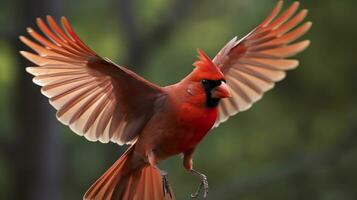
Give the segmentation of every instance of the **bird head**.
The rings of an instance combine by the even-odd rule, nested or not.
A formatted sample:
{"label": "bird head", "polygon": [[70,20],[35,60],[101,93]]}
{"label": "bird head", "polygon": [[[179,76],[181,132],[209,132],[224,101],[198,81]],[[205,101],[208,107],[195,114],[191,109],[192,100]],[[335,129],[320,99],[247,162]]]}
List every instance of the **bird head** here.
{"label": "bird head", "polygon": [[229,88],[226,83],[223,73],[221,71],[203,51],[198,49],[198,60],[192,64],[196,67],[194,69],[187,78],[190,82],[189,86],[187,91],[192,95],[197,95],[204,94],[205,98],[205,102],[208,107],[216,107],[221,99],[230,97],[231,96]]}

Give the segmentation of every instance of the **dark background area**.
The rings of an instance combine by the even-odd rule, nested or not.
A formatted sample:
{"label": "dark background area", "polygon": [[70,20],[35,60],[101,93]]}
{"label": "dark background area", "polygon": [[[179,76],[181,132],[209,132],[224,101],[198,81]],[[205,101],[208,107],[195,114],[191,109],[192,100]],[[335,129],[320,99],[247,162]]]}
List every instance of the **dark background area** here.
{"label": "dark background area", "polygon": [[[36,17],[50,14],[58,19],[63,15],[68,17],[80,37],[98,53],[132,69],[149,80],[163,86],[177,82],[189,72],[196,57],[196,48],[202,48],[212,57],[225,43],[236,35],[241,38],[267,15],[275,4],[276,0],[225,0],[221,1],[207,0],[192,1],[188,0],[103,0],[99,1],[75,0],[0,0],[0,199],[37,200],[81,199],[86,190],[120,155],[125,149],[114,144],[91,143],[73,133],[55,119],[55,112],[40,93],[40,89],[31,82],[31,76],[23,69],[31,64],[20,57],[18,51],[26,49],[18,40],[19,34],[25,34],[27,25],[34,27]],[[211,132],[199,146],[195,155],[195,167],[208,175],[210,186],[209,199],[241,200],[277,199],[302,200],[357,200],[357,65],[356,51],[357,35],[356,16],[357,1],[351,0],[303,0],[301,6],[310,10],[307,20],[313,21],[313,28],[304,38],[311,39],[312,45],[298,57],[301,63],[298,69],[290,72],[285,80],[280,83],[249,111],[241,113]],[[199,183],[197,179],[183,170],[180,157],[174,157],[160,165],[169,172],[177,199],[187,199]],[[286,1],[285,7],[293,1]]]}

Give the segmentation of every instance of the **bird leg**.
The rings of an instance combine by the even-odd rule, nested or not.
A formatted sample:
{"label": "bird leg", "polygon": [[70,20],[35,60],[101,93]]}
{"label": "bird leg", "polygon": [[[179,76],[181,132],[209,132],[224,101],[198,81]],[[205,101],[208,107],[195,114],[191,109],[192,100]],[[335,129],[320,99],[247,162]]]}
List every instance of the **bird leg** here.
{"label": "bird leg", "polygon": [[148,155],[148,160],[151,166],[154,166],[159,172],[162,178],[162,184],[163,194],[165,197],[167,193],[172,199],[172,193],[171,188],[168,177],[168,173],[166,171],[162,170],[157,167],[157,160],[154,151],[151,151]]}
{"label": "bird leg", "polygon": [[162,181],[163,193],[165,197],[167,193],[170,197],[171,199],[172,197],[171,187],[170,185],[168,177],[168,173],[166,171],[162,170],[161,170],[157,168],[159,171],[162,177]]}
{"label": "bird leg", "polygon": [[208,181],[206,175],[203,174],[193,169],[193,154],[195,149],[194,148],[184,152],[183,163],[185,169],[197,176],[201,179],[201,182],[197,190],[194,194],[191,194],[192,199],[193,198],[197,198],[202,191],[203,189],[203,198],[206,199],[208,192]]}
{"label": "bird leg", "polygon": [[206,175],[203,174],[195,170],[191,169],[191,171],[190,172],[194,174],[194,175],[199,177],[201,180],[201,182],[198,188],[194,194],[191,194],[192,199],[193,198],[197,198],[203,189],[203,198],[205,199],[207,198],[208,190],[208,181]]}

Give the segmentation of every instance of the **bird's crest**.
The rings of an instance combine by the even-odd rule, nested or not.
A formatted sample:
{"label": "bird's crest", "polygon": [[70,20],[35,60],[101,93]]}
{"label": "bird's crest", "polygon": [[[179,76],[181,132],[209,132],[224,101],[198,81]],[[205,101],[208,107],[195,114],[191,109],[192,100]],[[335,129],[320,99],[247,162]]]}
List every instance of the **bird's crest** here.
{"label": "bird's crest", "polygon": [[193,64],[193,66],[200,68],[206,68],[208,70],[211,68],[216,68],[215,64],[212,61],[210,57],[209,59],[209,57],[203,50],[199,49],[197,49],[198,56],[197,56],[199,60],[195,61]]}
{"label": "bird's crest", "polygon": [[198,54],[198,60],[193,63],[193,64],[195,67],[195,68],[192,75],[197,79],[204,79],[219,80],[224,78],[224,76],[221,71],[213,62],[207,54],[203,51],[199,49],[197,50]]}

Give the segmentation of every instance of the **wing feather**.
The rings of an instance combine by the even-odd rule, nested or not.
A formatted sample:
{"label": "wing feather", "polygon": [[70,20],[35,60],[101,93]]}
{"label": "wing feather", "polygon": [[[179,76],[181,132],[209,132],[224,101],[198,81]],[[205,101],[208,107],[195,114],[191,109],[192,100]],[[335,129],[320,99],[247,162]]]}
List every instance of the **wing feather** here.
{"label": "wing feather", "polygon": [[298,60],[286,59],[295,55],[306,49],[310,44],[309,40],[293,43],[311,28],[312,22],[306,22],[300,25],[307,15],[308,11],[304,9],[298,12],[299,2],[295,2],[281,14],[279,15],[284,2],[280,0],[266,19],[252,31],[240,40],[234,38],[225,45],[216,56],[213,61],[221,70],[225,76],[227,83],[232,89],[232,99],[224,99],[220,102],[218,118],[214,127],[216,127],[222,122],[228,119],[228,117],[250,108],[254,102],[258,101],[263,95],[267,91],[273,88],[276,82],[280,81],[286,77],[286,70],[290,70],[296,68],[299,64]]}
{"label": "wing feather", "polygon": [[119,144],[132,143],[151,116],[153,115],[157,99],[164,99],[160,97],[165,95],[164,91],[159,87],[147,81],[133,72],[115,64],[107,59],[104,59],[100,57],[79,39],[68,21],[65,17],[61,17],[62,29],[51,16],[47,16],[45,21],[38,17],[36,22],[43,35],[40,34],[31,28],[26,28],[32,39],[30,39],[24,36],[20,36],[20,40],[37,53],[32,53],[25,51],[20,52],[22,55],[37,66],[25,68],[27,72],[35,76],[33,80],[34,83],[41,86],[41,93],[48,97],[50,103],[57,111],[56,117],[64,124],[67,125],[76,133],[91,141],[96,141],[107,142],[111,141]]}

